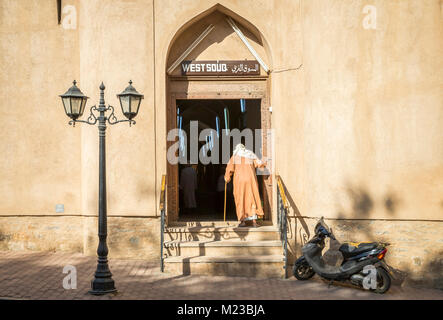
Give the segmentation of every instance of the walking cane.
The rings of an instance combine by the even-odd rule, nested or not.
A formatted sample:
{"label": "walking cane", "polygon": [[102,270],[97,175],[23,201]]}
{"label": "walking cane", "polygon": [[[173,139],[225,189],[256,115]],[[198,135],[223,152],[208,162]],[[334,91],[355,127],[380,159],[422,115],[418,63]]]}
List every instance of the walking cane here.
{"label": "walking cane", "polygon": [[225,180],[225,187],[224,202],[224,221],[226,221],[226,195],[227,183]]}

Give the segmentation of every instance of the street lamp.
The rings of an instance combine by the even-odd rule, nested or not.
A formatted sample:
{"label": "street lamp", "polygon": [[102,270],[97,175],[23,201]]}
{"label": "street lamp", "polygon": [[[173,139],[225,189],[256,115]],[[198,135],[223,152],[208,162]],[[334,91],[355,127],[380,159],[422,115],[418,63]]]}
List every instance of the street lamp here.
{"label": "street lamp", "polygon": [[[69,124],[75,126],[75,122],[85,123],[91,125],[95,125],[98,120],[99,138],[99,191],[98,214],[98,232],[99,242],[97,251],[98,257],[97,267],[91,285],[90,294],[99,295],[115,292],[116,290],[108,264],[108,249],[106,241],[107,235],[107,212],[106,189],[106,168],[105,145],[105,139],[106,121],[111,125],[121,122],[129,122],[129,125],[135,124],[133,118],[137,115],[141,101],[144,97],[136,91],[132,85],[132,81],[129,81],[129,85],[122,93],[117,95],[120,101],[123,114],[127,117],[127,120],[117,120],[114,114],[114,107],[105,105],[104,92],[105,87],[102,82],[100,86],[100,98],[98,108],[95,105],[90,108],[90,114],[86,121],[77,119],[83,115],[84,110],[88,97],[85,96],[76,85],[75,79],[73,85],[66,93],[60,96],[67,116],[71,118]],[[105,116],[106,111],[111,111],[109,117]],[[100,116],[96,117],[93,111],[98,112]]]}
{"label": "street lamp", "polygon": [[66,115],[74,120],[82,116],[88,97],[84,96],[80,89],[76,86],[76,82],[74,79],[73,85],[66,93],[60,96],[62,100]]}
{"label": "street lamp", "polygon": [[143,100],[143,95],[138,93],[132,85],[132,81],[130,79],[129,84],[129,86],[121,93],[116,95],[120,101],[122,112],[127,118],[131,120],[132,119],[137,115],[141,101],[142,98]]}

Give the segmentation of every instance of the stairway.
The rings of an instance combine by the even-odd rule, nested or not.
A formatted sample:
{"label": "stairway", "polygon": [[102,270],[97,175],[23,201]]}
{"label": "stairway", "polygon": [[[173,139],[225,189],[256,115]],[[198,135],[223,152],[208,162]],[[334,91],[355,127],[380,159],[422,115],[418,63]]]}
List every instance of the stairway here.
{"label": "stairway", "polygon": [[169,273],[187,275],[192,274],[215,275],[242,276],[264,278],[281,278],[284,274],[284,257],[278,229],[269,222],[262,222],[259,228],[245,227],[239,228],[237,221],[219,222],[200,222],[176,222],[166,228],[164,249],[166,256],[165,261],[165,271]]}

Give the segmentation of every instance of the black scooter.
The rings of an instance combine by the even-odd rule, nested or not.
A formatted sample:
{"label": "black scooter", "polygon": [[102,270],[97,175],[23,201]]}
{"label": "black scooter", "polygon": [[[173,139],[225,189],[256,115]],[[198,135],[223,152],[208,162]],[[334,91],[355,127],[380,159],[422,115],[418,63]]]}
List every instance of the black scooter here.
{"label": "black scooter", "polygon": [[350,282],[354,285],[359,286],[380,294],[385,293],[390,288],[391,280],[389,273],[389,269],[383,260],[387,250],[386,246],[390,244],[373,242],[371,243],[343,243],[339,249],[344,258],[342,264],[338,267],[325,264],[322,258],[322,251],[325,246],[325,238],[329,237],[334,240],[336,240],[329,228],[324,221],[322,217],[316,225],[314,237],[302,247],[303,256],[297,259],[293,268],[293,274],[299,280],[306,280],[312,277],[316,273],[320,276],[328,280],[333,281]]}

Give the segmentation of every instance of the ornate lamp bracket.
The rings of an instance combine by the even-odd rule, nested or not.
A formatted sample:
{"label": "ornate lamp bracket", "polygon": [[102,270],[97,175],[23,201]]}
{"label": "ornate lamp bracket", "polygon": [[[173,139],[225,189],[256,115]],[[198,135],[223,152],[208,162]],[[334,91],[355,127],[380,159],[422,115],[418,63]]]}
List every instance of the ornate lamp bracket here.
{"label": "ornate lamp bracket", "polygon": [[133,123],[135,126],[136,122],[136,121],[131,119],[127,120],[118,120],[114,114],[114,107],[109,105],[108,104],[108,109],[107,107],[106,111],[111,111],[111,113],[107,119],[109,124],[112,125],[123,122],[129,122],[129,126],[131,126]]}
{"label": "ornate lamp bracket", "polygon": [[90,108],[90,114],[86,121],[82,120],[71,120],[69,121],[69,125],[72,125],[74,128],[76,122],[85,123],[90,125],[94,125],[96,124],[98,119],[97,118],[94,114],[93,111],[99,111],[98,108],[97,109],[95,105]]}

